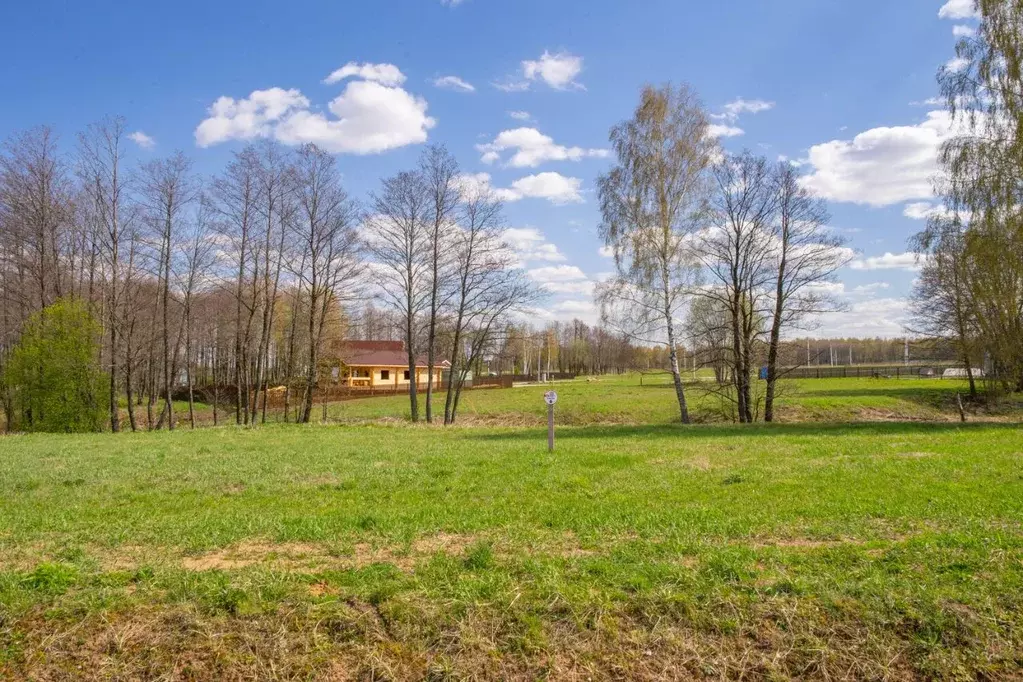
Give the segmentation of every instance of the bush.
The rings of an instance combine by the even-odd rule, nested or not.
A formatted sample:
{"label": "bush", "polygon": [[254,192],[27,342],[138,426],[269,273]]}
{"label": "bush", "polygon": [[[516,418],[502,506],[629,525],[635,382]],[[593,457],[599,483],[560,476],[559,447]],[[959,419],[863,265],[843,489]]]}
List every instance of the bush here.
{"label": "bush", "polygon": [[101,328],[83,303],[75,299],[61,299],[31,316],[25,323],[20,340],[11,353],[3,376],[10,404],[11,427],[18,430],[46,432],[79,432],[102,431],[105,421],[104,405],[108,402],[108,375],[102,371],[99,362]]}

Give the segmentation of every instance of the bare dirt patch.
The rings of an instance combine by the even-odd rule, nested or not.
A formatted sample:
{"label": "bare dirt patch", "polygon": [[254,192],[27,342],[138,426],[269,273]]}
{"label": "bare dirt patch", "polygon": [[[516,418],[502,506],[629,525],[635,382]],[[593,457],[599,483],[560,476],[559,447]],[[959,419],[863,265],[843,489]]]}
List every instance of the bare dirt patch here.
{"label": "bare dirt patch", "polygon": [[264,563],[291,569],[314,566],[323,562],[328,556],[320,546],[306,543],[287,543],[283,544],[249,541],[220,550],[193,557],[184,557],[181,562],[183,568],[194,571],[238,569]]}

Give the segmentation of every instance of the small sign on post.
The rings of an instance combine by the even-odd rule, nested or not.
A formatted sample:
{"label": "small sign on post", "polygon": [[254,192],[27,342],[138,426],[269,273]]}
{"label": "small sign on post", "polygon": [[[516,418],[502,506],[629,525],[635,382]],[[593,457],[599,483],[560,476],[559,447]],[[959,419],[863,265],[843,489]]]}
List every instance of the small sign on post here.
{"label": "small sign on post", "polygon": [[544,393],[544,400],[548,407],[548,446],[549,452],[554,452],[554,439],[555,435],[554,428],[554,406],[557,402],[558,398],[556,391],[551,390]]}

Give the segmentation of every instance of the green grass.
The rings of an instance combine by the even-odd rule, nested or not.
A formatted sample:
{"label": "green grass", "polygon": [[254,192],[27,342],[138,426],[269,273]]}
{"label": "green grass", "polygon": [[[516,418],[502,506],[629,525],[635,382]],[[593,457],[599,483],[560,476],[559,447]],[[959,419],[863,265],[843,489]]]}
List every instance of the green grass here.
{"label": "green grass", "polygon": [[[917,379],[884,380],[864,379],[808,379],[781,382],[778,417],[783,422],[825,421],[932,420],[959,419],[954,403],[956,392],[967,392],[967,382]],[[559,423],[570,425],[612,424],[668,424],[680,421],[670,375],[630,375],[584,379],[552,384],[559,394],[557,409]],[[469,423],[520,425],[545,423],[546,414],[541,395],[547,386],[523,386],[512,389],[463,391],[459,413],[462,420]],[[329,407],[329,419],[345,422],[388,419],[407,419],[409,415],[408,397],[399,395],[336,403]],[[707,382],[694,382],[686,387],[694,419],[703,422],[721,422],[725,403],[710,390],[715,387]],[[436,403],[442,412],[444,394],[437,394]]]}
{"label": "green grass", "polygon": [[[564,418],[648,422],[560,428],[557,452],[548,455],[544,429],[530,427],[287,426],[91,436],[16,436],[0,439],[0,678],[371,679],[958,678],[1019,676],[1023,661],[1023,437],[1017,424],[889,423],[682,427],[671,425],[671,390],[632,386],[625,380],[559,385]],[[817,382],[814,394],[789,398],[807,411],[835,412],[872,402],[942,413],[950,385],[849,382]],[[466,399],[477,416],[542,415],[536,388],[471,393]],[[375,411],[387,417],[387,398],[341,406]]]}

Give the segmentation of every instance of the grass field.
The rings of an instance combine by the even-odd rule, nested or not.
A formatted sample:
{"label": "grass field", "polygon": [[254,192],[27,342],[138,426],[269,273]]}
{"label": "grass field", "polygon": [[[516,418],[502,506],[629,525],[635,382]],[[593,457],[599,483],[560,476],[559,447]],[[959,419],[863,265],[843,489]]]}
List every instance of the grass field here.
{"label": "grass field", "polygon": [[[640,387],[623,380],[559,385],[561,418],[579,424],[560,428],[557,452],[546,453],[545,431],[529,424],[543,414],[536,387],[467,394],[466,411],[478,425],[452,429],[371,423],[82,436],[11,436],[0,439],[0,677],[10,679],[720,679],[1023,678],[1023,432],[1004,415],[984,423],[958,424],[946,408],[957,387],[937,382],[820,381],[786,398],[789,418],[801,411],[803,422],[746,428],[707,424],[688,428],[672,425],[671,389]],[[353,421],[395,416],[383,397],[334,407]],[[813,423],[807,419],[852,417],[866,409],[864,424]],[[524,426],[480,425],[505,419]]]}

